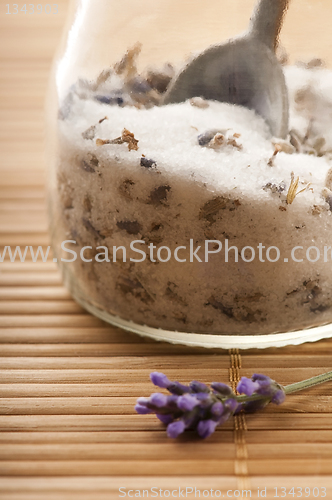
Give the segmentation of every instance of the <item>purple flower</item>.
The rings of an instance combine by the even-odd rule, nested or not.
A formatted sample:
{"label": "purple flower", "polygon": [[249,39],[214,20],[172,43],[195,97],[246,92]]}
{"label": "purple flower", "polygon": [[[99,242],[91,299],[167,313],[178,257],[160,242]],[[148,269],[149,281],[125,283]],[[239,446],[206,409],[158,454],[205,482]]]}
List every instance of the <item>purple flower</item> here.
{"label": "purple flower", "polygon": [[197,381],[191,381],[189,385],[191,391],[195,393],[209,393],[210,391],[209,387],[205,384],[201,382]]}
{"label": "purple flower", "polygon": [[220,425],[226,422],[230,417],[236,413],[238,408],[239,404],[235,398],[228,398],[224,403],[224,405],[223,412],[218,421],[219,426]]}
{"label": "purple flower", "polygon": [[232,413],[234,413],[236,410],[239,404],[235,398],[230,398],[225,401],[224,406]]}
{"label": "purple flower", "polygon": [[[251,379],[243,377],[238,386],[238,392],[244,393],[248,396],[255,394],[261,396],[261,398],[250,401],[245,401],[241,403],[241,409],[248,413],[256,412],[262,409],[270,403],[281,404],[285,398],[285,392],[283,388],[268,376],[260,374],[254,374]],[[240,408],[236,411],[238,412]]]}
{"label": "purple flower", "polygon": [[206,438],[213,434],[218,423],[212,420],[208,419],[209,420],[202,420],[198,423],[197,430],[198,433],[200,437],[205,439]]}
{"label": "purple flower", "polygon": [[217,402],[212,405],[211,410],[212,415],[216,417],[221,417],[222,414],[224,410],[224,407],[222,403],[221,402]]}
{"label": "purple flower", "polygon": [[196,430],[202,438],[206,438],[212,434],[218,425],[222,425],[232,416],[242,411],[251,412],[261,409],[271,402],[281,404],[285,398],[285,390],[274,381],[265,375],[256,374],[250,379],[242,376],[237,388],[240,393],[246,396],[236,396],[228,385],[216,382],[212,383],[210,388],[205,384],[198,381],[192,381],[188,386],[176,381],[170,381],[164,373],[153,372],[150,376],[152,382],[157,386],[168,390],[169,395],[154,393],[148,398],[138,398],[135,410],[140,414],[155,413],[158,419],[167,426],[167,435],[172,438],[176,438],[187,429]]}
{"label": "purple flower", "polygon": [[156,413],[156,416],[163,424],[167,425],[174,421],[174,419],[172,415],[168,414],[160,414]]}
{"label": "purple flower", "polygon": [[177,405],[180,410],[185,411],[189,411],[193,410],[193,408],[199,404],[199,402],[195,396],[189,394],[185,394],[183,395],[178,397]]}
{"label": "purple flower", "polygon": [[217,382],[213,382],[211,385],[211,388],[216,392],[224,396],[229,396],[231,393],[232,395],[232,390],[228,385],[221,383]]}
{"label": "purple flower", "polygon": [[197,400],[202,401],[204,401],[210,399],[211,394],[210,392],[208,393],[196,393],[194,394]]}
{"label": "purple flower", "polygon": [[148,414],[153,413],[153,410],[148,408],[145,406],[138,404],[136,404],[135,407],[135,411],[139,414]]}
{"label": "purple flower", "polygon": [[270,383],[272,380],[271,378],[265,375],[261,374],[255,374],[257,373],[253,374],[251,378],[252,378],[253,381],[257,381],[266,382]]}
{"label": "purple flower", "polygon": [[263,395],[270,396],[271,394],[275,389],[275,381],[268,377],[264,375],[256,374],[254,374],[252,378],[252,379],[258,386],[256,390],[257,393]]}
{"label": "purple flower", "polygon": [[150,401],[150,399],[149,398],[141,397],[137,399],[137,404],[145,406],[147,406],[147,405]]}
{"label": "purple flower", "polygon": [[278,405],[282,404],[285,400],[286,396],[285,391],[279,388],[272,398],[271,402],[277,405]]}
{"label": "purple flower", "polygon": [[186,429],[190,429],[195,430],[200,419],[199,413],[196,407],[193,411],[184,413],[181,418],[185,425]]}
{"label": "purple flower", "polygon": [[191,392],[189,387],[178,382],[171,382],[169,386],[167,388],[169,391],[170,392],[175,395],[180,395]]}
{"label": "purple flower", "polygon": [[155,406],[159,408],[163,407],[167,405],[167,396],[163,394],[159,393],[155,393],[150,396],[150,403]]}
{"label": "purple flower", "polygon": [[177,438],[180,434],[184,432],[185,428],[185,425],[183,421],[179,420],[180,421],[173,422],[167,425],[167,433],[168,437],[173,438]]}
{"label": "purple flower", "polygon": [[240,381],[237,386],[237,391],[241,394],[246,394],[244,395],[250,396],[259,388],[259,384],[254,382],[253,380],[245,377],[242,377]]}
{"label": "purple flower", "polygon": [[168,406],[173,408],[177,408],[177,404],[178,398],[180,396],[174,395],[168,395],[167,398],[167,404]]}
{"label": "purple flower", "polygon": [[247,413],[254,413],[263,409],[268,405],[269,401],[267,398],[263,398],[255,401],[251,401],[242,403],[240,408],[236,412],[235,414],[238,414],[240,410],[246,411],[244,412]]}
{"label": "purple flower", "polygon": [[155,386],[162,388],[166,388],[166,390],[171,383],[172,383],[167,377],[165,374],[158,372],[152,372],[150,375],[150,379]]}

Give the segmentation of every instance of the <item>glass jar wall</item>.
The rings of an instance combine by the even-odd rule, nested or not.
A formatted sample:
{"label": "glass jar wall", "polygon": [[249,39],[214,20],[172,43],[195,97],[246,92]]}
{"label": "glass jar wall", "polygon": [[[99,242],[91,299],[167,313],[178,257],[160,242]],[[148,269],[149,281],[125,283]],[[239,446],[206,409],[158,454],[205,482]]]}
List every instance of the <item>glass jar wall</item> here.
{"label": "glass jar wall", "polygon": [[[53,249],[68,288],[79,303],[102,319],[139,333],[176,342],[225,347],[281,345],[330,336],[330,324],[332,317],[331,229],[332,185],[332,96],[328,25],[329,2],[266,0],[258,2],[239,0],[212,1],[205,5],[198,1],[121,1],[83,0],[72,3],[63,43],[55,62],[48,99],[49,208]],[[281,43],[277,44],[277,35],[283,19]]]}

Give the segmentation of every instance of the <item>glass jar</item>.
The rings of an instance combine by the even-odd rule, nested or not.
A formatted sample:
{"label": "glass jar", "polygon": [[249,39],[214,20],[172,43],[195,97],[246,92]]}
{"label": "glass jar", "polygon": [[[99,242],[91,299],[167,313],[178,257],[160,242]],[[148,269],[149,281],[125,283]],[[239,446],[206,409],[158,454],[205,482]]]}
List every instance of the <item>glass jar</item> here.
{"label": "glass jar", "polygon": [[[286,0],[260,0],[249,25],[254,0],[213,0],[203,5],[201,1],[147,0],[82,0],[72,2],[62,45],[55,60],[47,103],[50,225],[54,255],[62,271],[64,282],[77,302],[98,317],[126,329],[161,340],[210,347],[261,347],[294,344],[330,336],[332,332],[332,282],[331,261],[332,233],[332,89],[331,55],[328,50],[329,31],[326,23],[332,13],[330,2],[293,0],[287,13],[281,39],[285,46],[278,45],[275,52],[277,28],[263,12],[278,4],[280,12],[289,4]],[[241,33],[245,34],[227,44],[227,64],[219,62],[220,45]],[[196,62],[216,49],[218,61],[213,67]],[[220,78],[222,92],[211,87]]]}

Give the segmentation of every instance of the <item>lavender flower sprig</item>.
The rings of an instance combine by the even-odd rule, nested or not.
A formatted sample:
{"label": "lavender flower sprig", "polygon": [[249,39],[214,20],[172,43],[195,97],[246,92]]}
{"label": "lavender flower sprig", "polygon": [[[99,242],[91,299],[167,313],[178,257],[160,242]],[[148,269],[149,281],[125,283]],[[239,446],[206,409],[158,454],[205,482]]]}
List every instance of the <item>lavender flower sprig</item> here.
{"label": "lavender flower sprig", "polygon": [[237,392],[241,395],[236,395],[228,385],[214,381],[210,387],[201,382],[193,381],[186,385],[170,381],[164,373],[154,372],[150,374],[151,383],[160,388],[167,389],[170,394],[154,393],[148,398],[139,398],[135,407],[136,413],[143,414],[155,413],[159,420],[167,426],[167,436],[175,439],[187,429],[195,430],[201,438],[206,438],[214,432],[217,426],[222,425],[232,416],[237,414],[241,411],[252,413],[262,409],[270,403],[279,404],[284,402],[286,395],[327,381],[332,380],[332,372],[327,373],[310,379],[283,387],[269,377],[261,374],[255,374],[250,378],[242,377],[237,386]]}

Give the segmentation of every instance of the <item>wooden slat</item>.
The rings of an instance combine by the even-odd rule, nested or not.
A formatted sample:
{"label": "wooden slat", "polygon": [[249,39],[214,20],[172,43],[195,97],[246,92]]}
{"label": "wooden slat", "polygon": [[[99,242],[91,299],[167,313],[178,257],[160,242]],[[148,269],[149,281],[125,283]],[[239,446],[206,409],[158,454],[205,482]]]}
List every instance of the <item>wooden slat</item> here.
{"label": "wooden slat", "polygon": [[[31,446],[35,444],[58,444],[62,443],[66,444],[77,443],[122,443],[126,444],[135,443],[147,444],[152,443],[166,443],[169,441],[164,431],[161,427],[160,430],[142,432],[138,431],[88,432],[46,432],[26,432],[22,431],[18,432],[2,432],[0,435],[0,444],[25,444]],[[274,444],[291,443],[295,444],[314,443],[324,443],[331,442],[332,438],[332,430],[291,430],[274,430],[273,433],[263,433],[258,430],[249,430],[246,437],[247,444]],[[223,445],[223,443],[233,443],[233,433],[231,429],[220,428],[211,439],[215,443]],[[188,442],[193,439],[193,435],[189,433],[181,439]]]}
{"label": "wooden slat", "polygon": [[[148,415],[143,417],[139,415],[128,415],[124,418],[119,419],[118,415],[6,415],[0,415],[0,431],[5,432],[9,431],[14,432],[22,431],[83,432],[89,432],[142,431],[159,430],[164,429],[162,425],[155,417]],[[314,431],[318,429],[323,431],[331,430],[331,416],[327,414],[314,413],[310,414],[300,413],[288,414],[284,413],[276,414],[263,413],[265,414],[249,415],[246,418],[249,430],[256,430],[262,432],[280,430],[292,430],[290,429]],[[223,427],[217,430],[217,432],[222,432],[233,429],[233,423],[229,420]]]}
{"label": "wooden slat", "polygon": [[18,286],[12,287],[0,286],[0,301],[5,300],[17,300],[15,301],[24,300],[66,300],[70,298],[70,294],[64,287],[60,286]]}
{"label": "wooden slat", "polygon": [[[7,398],[35,398],[39,397],[43,398],[58,397],[101,397],[130,396],[139,397],[143,394],[148,395],[151,390],[150,382],[139,379],[130,383],[123,383],[120,385],[116,383],[84,383],[84,380],[79,383],[68,383],[56,384],[51,382],[47,383],[43,383],[43,374],[40,374],[40,383],[32,383],[27,381],[26,383],[0,383],[0,397]],[[330,402],[331,389],[327,386],[324,390],[316,388],[311,390],[302,399],[311,397],[315,399],[315,409],[321,398],[327,398]],[[301,404],[301,400],[296,399],[296,395],[289,397],[288,404],[285,408],[291,405],[293,408],[295,404]]]}
{"label": "wooden slat", "polygon": [[[114,347],[113,357],[86,357],[82,359],[78,357],[14,357],[8,358],[4,357],[0,358],[0,369],[67,369],[69,362],[71,369],[108,369],[118,367],[125,362],[130,368],[158,370],[161,360],[168,371],[175,369],[182,365],[181,373],[185,373],[188,370],[190,374],[194,371],[203,367],[204,363],[207,369],[228,369],[229,361],[227,354],[223,355],[206,355],[204,350],[197,348],[191,348],[187,356],[181,354],[186,348],[182,346],[176,346],[160,343],[156,343],[151,346],[140,343],[133,346],[131,356],[127,349],[125,357],[120,345],[118,352]],[[309,368],[319,368],[318,372],[323,373],[329,369],[329,358],[326,360],[309,359],[308,367],[305,371],[310,376]],[[282,366],[278,366],[278,358],[273,358],[265,360],[263,356],[260,368],[265,368],[265,371],[274,368],[281,368],[280,373],[282,373]],[[307,357],[304,357],[298,364],[294,363],[295,367],[301,368]],[[252,370],[247,365],[248,374],[252,375]],[[201,353],[199,357],[192,353]],[[158,355],[158,354],[163,355],[162,361]],[[251,360],[250,365],[254,365],[254,360]],[[143,352],[146,347],[145,356]],[[147,368],[147,358],[149,363]]]}
{"label": "wooden slat", "polygon": [[[60,476],[85,475],[104,476],[113,476],[130,475],[134,469],[136,474],[142,477],[162,474],[169,477],[187,475],[196,476],[198,470],[205,476],[214,475],[229,475],[233,473],[233,463],[229,460],[220,459],[216,460],[201,460],[197,457],[191,460],[175,460],[174,458],[168,461],[159,460],[149,461],[142,460],[112,461],[106,461],[102,460],[94,461],[87,460],[81,461],[20,461],[0,462],[0,476]],[[332,466],[332,459],[320,459],[310,462],[304,459],[290,459],[252,460],[249,464],[249,474],[260,475],[265,471],[267,475],[272,471],[275,475],[282,474],[307,476],[308,474],[330,475]],[[322,477],[320,482],[324,482]]]}
{"label": "wooden slat", "polygon": [[[48,328],[6,328],[0,329],[0,343],[28,343],[47,344],[51,343],[55,344],[88,343],[86,344],[97,343],[138,343],[142,341],[137,335],[129,333],[111,326],[107,327],[103,326],[102,328],[56,328],[52,327]],[[145,338],[145,343],[154,342]]]}
{"label": "wooden slat", "polygon": [[[89,316],[85,314],[69,315],[71,314],[47,315],[42,314],[38,315],[22,315],[18,316],[0,315],[0,327],[8,328],[9,327],[52,327],[56,326],[63,327],[97,327],[105,325],[102,321],[97,318]],[[60,276],[56,276],[57,279],[52,281],[55,283],[60,280]]]}
{"label": "wooden slat", "polygon": [[[116,415],[126,415],[134,413],[135,397],[109,397],[63,397],[13,398],[2,398],[0,412],[1,415],[22,415],[26,414],[36,415],[40,414],[45,415]],[[300,412],[313,413],[317,412],[330,414],[330,409],[332,402],[332,396],[316,396],[314,402],[305,396],[296,395],[290,398],[280,407],[274,408],[270,407],[265,411],[275,413],[298,413]]]}
{"label": "wooden slat", "polygon": [[[0,376],[2,383],[56,383],[60,384],[67,383],[90,383],[94,384],[105,383],[119,383],[119,380],[125,380],[129,383],[148,381],[150,371],[155,369],[153,367],[139,368],[137,370],[130,368],[125,368],[129,365],[129,360],[120,361],[120,366],[116,366],[112,369],[88,368],[77,369],[69,368],[71,359],[66,358],[66,368],[60,369],[55,368],[47,369],[7,369],[0,370]],[[217,368],[215,370],[207,369],[196,369],[197,377],[207,381],[209,380],[213,381],[221,377],[225,380],[228,374],[228,368],[223,369]],[[178,373],[178,368],[166,370],[170,377],[176,378]],[[189,371],[180,372],[183,373],[183,380],[192,378]]]}
{"label": "wooden slat", "polygon": [[0,301],[0,315],[35,315],[43,311],[44,314],[81,314],[85,312],[81,306],[71,300],[63,301],[64,300],[52,301],[34,301]]}

